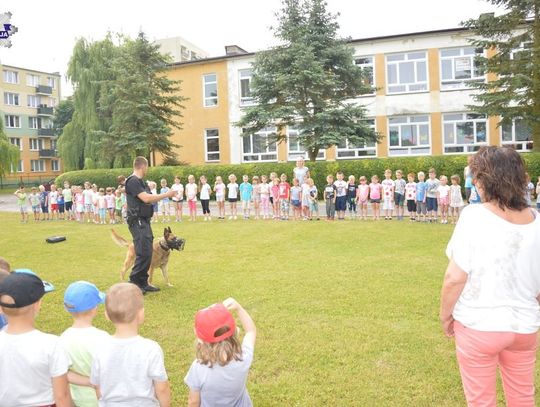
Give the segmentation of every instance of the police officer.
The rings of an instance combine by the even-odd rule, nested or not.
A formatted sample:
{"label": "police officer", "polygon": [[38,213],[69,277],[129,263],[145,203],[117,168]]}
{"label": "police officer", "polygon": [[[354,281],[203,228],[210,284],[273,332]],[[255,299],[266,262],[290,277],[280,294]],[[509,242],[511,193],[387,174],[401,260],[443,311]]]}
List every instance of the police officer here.
{"label": "police officer", "polygon": [[125,185],[127,200],[127,219],[130,232],[132,235],[135,249],[136,257],[130,276],[130,281],[138,286],[144,293],[148,292],[159,291],[159,288],[148,285],[148,271],[152,260],[153,244],[153,235],[150,223],[153,213],[153,203],[157,202],[164,198],[176,196],[176,191],[171,190],[166,193],[157,195],[151,194],[150,190],[146,183],[143,179],[147,172],[148,168],[148,162],[145,157],[135,157],[133,165],[133,174],[127,178]]}

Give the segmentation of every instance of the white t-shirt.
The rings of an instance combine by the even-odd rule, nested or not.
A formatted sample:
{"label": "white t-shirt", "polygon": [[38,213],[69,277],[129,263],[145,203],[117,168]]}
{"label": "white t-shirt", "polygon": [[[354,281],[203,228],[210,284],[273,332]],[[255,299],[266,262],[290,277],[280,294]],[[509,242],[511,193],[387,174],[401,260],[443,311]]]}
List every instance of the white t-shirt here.
{"label": "white t-shirt", "polygon": [[56,191],[51,191],[49,194],[49,203],[52,204],[57,204],[58,196],[58,192]]}
{"label": "white t-shirt", "polygon": [[93,203],[94,192],[90,189],[86,189],[81,193],[83,194],[84,202],[85,205],[92,205]]}
{"label": "white t-shirt", "polygon": [[236,183],[230,183],[227,185],[228,191],[228,198],[231,199],[237,199],[238,197],[238,184]]}
{"label": "white t-shirt", "polygon": [[5,331],[0,331],[0,406],[5,407],[18,407],[51,405],[55,402],[53,392],[51,379],[66,374],[69,368],[69,359],[67,354],[60,344],[59,337],[36,330],[27,333],[15,335],[9,334]]}
{"label": "white t-shirt", "polygon": [[183,200],[184,188],[182,184],[178,184],[174,183],[170,188],[178,194],[172,198],[173,201],[178,202]]}
{"label": "white t-shirt", "polygon": [[201,185],[200,198],[202,200],[209,200],[210,198],[211,188],[209,184],[207,183]]}
{"label": "white t-shirt", "polygon": [[260,186],[260,194],[263,196],[268,197],[270,194],[270,185],[267,183],[261,183]]}
{"label": "white t-shirt", "polygon": [[447,198],[449,195],[450,190],[450,186],[446,185],[439,185],[439,186],[437,189],[438,194],[439,198]]}
{"label": "white t-shirt", "polygon": [[304,178],[309,171],[309,168],[305,166],[301,168],[299,167],[295,167],[293,170],[294,175],[295,177],[298,181],[301,186],[304,182]]}
{"label": "white t-shirt", "polygon": [[346,196],[347,192],[347,187],[348,185],[346,181],[342,180],[337,180],[334,183],[335,188],[336,186],[336,197],[341,197]]}
{"label": "white t-shirt", "polygon": [[185,185],[186,196],[187,200],[196,201],[197,199],[197,191],[198,187],[196,183],[189,183]]}
{"label": "white t-shirt", "polygon": [[224,183],[216,183],[214,187],[214,188],[216,195],[216,199],[223,199],[225,196],[225,189],[226,187]]}
{"label": "white t-shirt", "polygon": [[140,336],[122,339],[112,337],[102,345],[101,349],[95,355],[92,366],[90,380],[93,385],[99,386],[101,394],[100,406],[129,407],[158,407],[159,404],[155,396],[155,390],[153,382],[164,382],[168,380],[164,364],[164,358],[162,350],[158,343]]}
{"label": "white t-shirt", "polygon": [[482,204],[466,206],[460,217],[446,251],[448,258],[453,260],[468,276],[467,282],[454,308],[453,317],[467,327],[477,330],[495,332],[535,333],[540,326],[540,307],[536,299],[540,292],[540,270],[538,262],[538,253],[540,246],[540,216],[537,215],[534,222],[524,225],[513,224],[496,215]]}

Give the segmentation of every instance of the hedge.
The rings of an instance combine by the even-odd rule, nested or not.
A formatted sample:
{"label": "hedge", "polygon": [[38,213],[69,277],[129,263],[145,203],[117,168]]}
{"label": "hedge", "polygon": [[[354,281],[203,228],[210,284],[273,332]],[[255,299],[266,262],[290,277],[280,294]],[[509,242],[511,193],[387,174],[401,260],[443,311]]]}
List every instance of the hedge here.
{"label": "hedge", "polygon": [[[449,177],[454,174],[458,174],[463,181],[463,170],[467,163],[467,155],[442,156],[434,156],[349,160],[309,162],[306,163],[317,186],[321,190],[326,183],[326,176],[340,170],[346,175],[355,175],[358,181],[359,176],[364,175],[369,178],[376,173],[382,180],[385,169],[389,168],[393,170],[401,169],[405,175],[410,172],[417,173],[421,171],[427,172],[432,167],[436,169],[439,176],[443,174]],[[271,172],[284,173],[291,177],[295,162],[287,163],[262,163],[227,165],[176,166],[172,167],[162,166],[150,168],[146,178],[157,182],[164,177],[168,181],[168,185],[172,185],[175,176],[180,175],[182,183],[186,183],[188,175],[192,174],[198,179],[202,175],[206,176],[212,186],[216,176],[221,175],[225,183],[229,174],[235,174],[241,183],[241,176],[245,174],[251,177],[255,175],[267,175]],[[130,175],[133,169],[127,168],[125,169],[105,169],[85,170],[68,172],[61,175],[56,179],[56,184],[61,184],[65,181],[69,181],[73,185],[82,185],[87,180],[101,187],[117,186],[117,175]],[[540,153],[524,153],[523,157],[529,172],[536,182],[536,176],[540,176]]]}

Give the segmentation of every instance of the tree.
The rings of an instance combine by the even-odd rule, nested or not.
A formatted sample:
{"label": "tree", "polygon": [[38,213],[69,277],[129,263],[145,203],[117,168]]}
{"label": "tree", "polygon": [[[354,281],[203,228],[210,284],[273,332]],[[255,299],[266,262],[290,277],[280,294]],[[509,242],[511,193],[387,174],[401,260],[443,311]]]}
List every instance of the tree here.
{"label": "tree", "polygon": [[477,58],[478,66],[488,74],[492,74],[495,79],[485,82],[477,82],[470,85],[480,91],[474,98],[476,104],[470,108],[490,116],[500,116],[502,125],[511,124],[513,119],[521,119],[532,130],[534,151],[540,151],[540,0],[487,0],[493,4],[502,8],[506,11],[503,15],[483,14],[477,19],[470,19],[462,24],[473,31],[476,37],[470,40],[473,45],[480,48],[494,50],[495,54],[489,58],[481,56]]}
{"label": "tree", "polygon": [[[308,153],[310,160],[316,160],[319,150],[342,143],[347,139],[353,144],[360,145],[369,141],[378,141],[379,136],[370,129],[365,120],[365,108],[353,100],[359,95],[371,93],[373,89],[366,84],[368,74],[354,64],[353,50],[344,39],[339,38],[337,17],[327,11],[327,3],[323,0],[282,0],[282,10],[277,14],[278,24],[273,33],[281,41],[281,45],[257,54],[253,67],[251,94],[257,104],[247,109],[245,115],[236,125],[244,129],[243,135],[249,135],[269,126],[294,126],[299,132],[298,140]],[[285,141],[286,136],[281,130],[274,135],[277,142]]]}
{"label": "tree", "polygon": [[58,107],[55,109],[55,113],[53,121],[53,127],[55,136],[60,136],[66,124],[68,124],[72,119],[74,111],[74,105],[72,97],[69,97],[64,100],[59,102]]}
{"label": "tree", "polygon": [[18,148],[10,143],[6,134],[4,130],[4,126],[2,118],[0,116],[0,178],[4,177],[6,173],[10,172],[12,167],[16,169],[20,156],[20,152]]}

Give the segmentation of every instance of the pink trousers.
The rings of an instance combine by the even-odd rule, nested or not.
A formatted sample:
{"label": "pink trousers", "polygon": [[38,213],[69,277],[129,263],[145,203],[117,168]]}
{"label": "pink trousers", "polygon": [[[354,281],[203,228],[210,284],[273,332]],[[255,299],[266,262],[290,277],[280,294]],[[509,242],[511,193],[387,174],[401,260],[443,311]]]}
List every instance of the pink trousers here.
{"label": "pink trousers", "polygon": [[496,384],[497,366],[500,369],[506,401],[508,407],[535,407],[534,373],[537,344],[537,333],[531,334],[518,334],[510,332],[487,332],[470,329],[455,321],[454,325],[457,359],[459,364],[462,381],[468,406],[475,407],[496,407]]}

